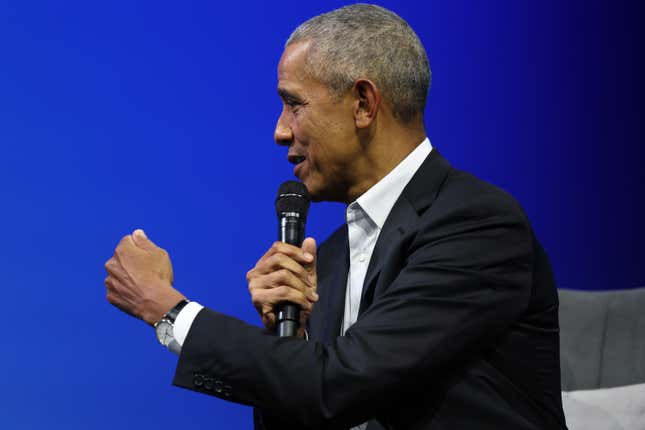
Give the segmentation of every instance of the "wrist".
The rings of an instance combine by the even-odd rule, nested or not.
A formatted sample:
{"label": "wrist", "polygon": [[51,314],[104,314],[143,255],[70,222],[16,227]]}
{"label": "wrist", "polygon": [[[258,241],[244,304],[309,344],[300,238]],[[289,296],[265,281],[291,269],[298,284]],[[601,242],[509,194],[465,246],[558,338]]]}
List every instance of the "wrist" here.
{"label": "wrist", "polygon": [[164,346],[170,349],[170,350],[178,353],[181,348],[181,344],[177,343],[174,331],[176,319],[181,311],[189,303],[187,299],[182,299],[171,309],[165,314],[161,320],[154,324],[155,331],[158,341]]}
{"label": "wrist", "polygon": [[157,298],[157,300],[151,302],[150,310],[143,319],[147,323],[152,326],[153,326],[157,323],[180,302],[188,298],[170,286],[170,291]]}

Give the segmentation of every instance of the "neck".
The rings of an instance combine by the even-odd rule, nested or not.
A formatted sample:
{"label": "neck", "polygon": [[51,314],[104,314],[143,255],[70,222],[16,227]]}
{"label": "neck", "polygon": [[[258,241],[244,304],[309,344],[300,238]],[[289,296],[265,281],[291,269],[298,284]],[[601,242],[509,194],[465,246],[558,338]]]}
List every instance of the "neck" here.
{"label": "neck", "polygon": [[366,136],[362,139],[363,155],[356,163],[356,181],[349,188],[344,202],[348,204],[354,201],[387,175],[421,143],[426,137],[422,117],[408,124],[403,124],[393,120],[391,124],[379,124],[370,136]]}

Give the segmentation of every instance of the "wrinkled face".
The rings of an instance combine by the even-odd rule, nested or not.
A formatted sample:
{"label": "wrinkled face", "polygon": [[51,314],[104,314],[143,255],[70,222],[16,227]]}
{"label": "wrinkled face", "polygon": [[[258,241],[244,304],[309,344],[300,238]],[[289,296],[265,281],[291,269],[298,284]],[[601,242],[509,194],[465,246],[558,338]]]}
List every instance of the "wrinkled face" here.
{"label": "wrinkled face", "polygon": [[337,100],[330,94],[326,86],[305,74],[305,64],[308,42],[300,42],[287,46],[278,65],[278,93],[283,103],[283,108],[275,129],[275,140],[279,145],[288,146],[288,160],[295,165],[294,173],[307,187],[314,201],[326,200],[346,202],[348,190],[355,180],[356,173],[354,168],[357,158],[360,154],[360,145],[357,138],[353,112],[354,102],[349,94]]}

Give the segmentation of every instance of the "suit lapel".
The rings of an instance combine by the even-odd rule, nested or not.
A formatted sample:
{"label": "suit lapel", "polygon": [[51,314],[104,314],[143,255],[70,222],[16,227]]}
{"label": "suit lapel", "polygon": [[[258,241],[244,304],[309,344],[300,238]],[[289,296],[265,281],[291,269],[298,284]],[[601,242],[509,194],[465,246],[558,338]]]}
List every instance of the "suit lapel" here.
{"label": "suit lapel", "polygon": [[333,257],[334,265],[326,277],[320,281],[319,290],[325,293],[326,299],[324,318],[322,322],[322,341],[326,343],[332,343],[340,334],[343,314],[348,273],[349,271],[349,246],[348,242],[347,225],[345,227],[342,234],[333,250],[337,255]]}
{"label": "suit lapel", "polygon": [[393,207],[385,222],[376,244],[369,263],[363,286],[359,315],[371,304],[377,279],[384,265],[389,259],[391,252],[399,247],[401,240],[406,236],[413,235],[417,228],[419,216],[432,204],[448,172],[450,165],[439,153],[436,149],[433,149],[407,185]]}
{"label": "suit lapel", "polygon": [[374,291],[374,286],[385,262],[389,260],[389,256],[392,250],[397,248],[400,242],[406,233],[416,231],[418,220],[418,214],[412,205],[408,201],[402,194],[393,207],[384,225],[383,229],[380,233],[369,263],[365,278],[363,285],[359,314],[372,302],[372,298]]}
{"label": "suit lapel", "polygon": [[[431,152],[405,188],[392,209],[386,220],[371,257],[364,283],[359,315],[371,304],[374,291],[379,275],[392,250],[397,248],[404,237],[412,234],[416,231],[419,216],[432,204],[450,168],[449,164],[435,148]],[[326,343],[332,343],[340,334],[344,309],[347,280],[349,269],[349,248],[346,224],[330,241],[330,250],[333,254],[328,257],[334,264],[325,267],[324,273],[319,273],[319,292],[321,296],[321,313],[313,316],[321,330],[320,340]]]}

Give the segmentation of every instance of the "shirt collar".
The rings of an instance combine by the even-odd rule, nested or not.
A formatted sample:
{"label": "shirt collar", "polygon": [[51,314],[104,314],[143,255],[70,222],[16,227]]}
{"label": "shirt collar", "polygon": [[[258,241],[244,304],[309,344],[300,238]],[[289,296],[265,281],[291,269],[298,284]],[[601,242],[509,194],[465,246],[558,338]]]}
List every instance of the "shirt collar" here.
{"label": "shirt collar", "polygon": [[380,228],[381,230],[393,206],[407,184],[411,179],[432,150],[432,145],[427,137],[392,170],[383,178],[364,193],[355,201],[363,210],[372,221]]}

